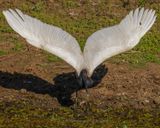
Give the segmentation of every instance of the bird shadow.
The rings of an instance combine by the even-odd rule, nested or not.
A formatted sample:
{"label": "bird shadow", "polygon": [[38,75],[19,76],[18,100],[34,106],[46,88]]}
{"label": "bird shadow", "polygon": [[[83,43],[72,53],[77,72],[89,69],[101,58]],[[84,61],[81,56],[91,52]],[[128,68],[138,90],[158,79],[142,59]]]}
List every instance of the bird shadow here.
{"label": "bird shadow", "polygon": [[[80,90],[80,88],[79,87],[77,91],[78,84],[76,78],[76,74],[75,72],[63,73],[59,75],[58,75],[54,78],[53,79],[53,84],[39,77],[35,76],[31,74],[27,74],[15,73],[4,72],[0,71],[0,86],[6,88],[18,90],[25,89],[28,91],[29,91],[40,94],[48,94],[53,97],[56,97],[59,103],[63,106],[69,106],[74,104],[74,102],[71,97],[71,95],[75,92]],[[94,86],[97,86],[101,81],[103,77],[107,74],[108,70],[105,66],[106,65],[99,65],[95,70],[92,76],[92,78],[94,81]],[[82,87],[81,89],[83,89]]]}

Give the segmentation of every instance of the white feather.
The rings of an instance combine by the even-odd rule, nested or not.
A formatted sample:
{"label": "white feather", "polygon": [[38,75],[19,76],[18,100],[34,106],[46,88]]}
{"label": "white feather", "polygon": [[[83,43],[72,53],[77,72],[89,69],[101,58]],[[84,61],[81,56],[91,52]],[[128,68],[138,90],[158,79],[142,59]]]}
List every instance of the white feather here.
{"label": "white feather", "polygon": [[10,9],[6,11],[3,11],[3,13],[7,20],[10,26],[18,33],[27,40],[30,44],[34,46],[45,50],[49,52],[58,56],[64,60],[75,68],[78,74],[79,74],[83,67],[84,60],[83,57],[82,53],[76,39],[66,32],[61,29],[57,27],[46,24],[41,22],[41,21],[24,14],[19,10],[18,9],[14,10]]}
{"label": "white feather", "polygon": [[16,9],[16,11],[10,9],[7,11],[3,11],[3,15],[4,14],[10,26],[18,33],[27,40],[30,44],[34,46],[45,50],[58,56],[64,60],[75,68],[78,74],[80,73],[83,68],[87,69],[89,73],[89,76],[91,76],[95,68],[105,60],[113,56],[131,49],[136,45],[137,45],[142,36],[149,30],[155,21],[156,17],[155,15],[155,11],[142,8],[142,9],[137,8],[135,11],[131,11],[119,24],[111,27],[105,28],[94,33],[88,38],[83,54],[82,53],[76,39],[66,32],[61,29],[60,28],[43,23],[41,21],[24,14],[20,10]]}
{"label": "white feather", "polygon": [[144,8],[140,9],[139,8],[134,11],[135,12],[132,11],[117,25],[111,27],[105,28],[94,33],[87,39],[87,41],[86,45],[84,49],[84,59],[86,63],[86,67],[88,71],[90,76],[91,76],[95,68],[105,60],[113,56],[129,50],[136,46],[141,38],[151,27],[155,21],[156,17],[155,15],[155,11],[149,10],[148,9],[144,10]]}

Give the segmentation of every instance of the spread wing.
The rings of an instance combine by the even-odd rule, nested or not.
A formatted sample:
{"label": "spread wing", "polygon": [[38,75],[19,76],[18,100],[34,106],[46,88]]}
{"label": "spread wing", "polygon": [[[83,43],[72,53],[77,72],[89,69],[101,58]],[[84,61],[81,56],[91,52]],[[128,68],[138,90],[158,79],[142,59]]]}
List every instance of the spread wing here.
{"label": "spread wing", "polygon": [[71,65],[75,68],[78,74],[83,66],[83,62],[84,62],[82,53],[78,44],[75,38],[71,36],[71,35],[64,31],[60,28],[43,23],[39,20],[31,17],[22,13],[21,11],[17,9],[15,10],[10,9],[2,12],[7,20],[8,24],[18,33],[23,37],[25,38],[27,42],[34,46],[45,50],[61,58]]}
{"label": "spread wing", "polygon": [[145,11],[144,8],[140,9],[139,8],[134,11],[132,11],[117,25],[111,27],[105,28],[94,33],[87,39],[87,41],[86,45],[84,49],[84,61],[85,59],[87,69],[89,73],[89,75],[92,75],[93,70],[100,64],[105,60],[113,56],[118,54],[129,50],[133,48],[138,43],[141,38],[151,27],[155,21],[156,17],[155,15],[155,11],[146,9]]}

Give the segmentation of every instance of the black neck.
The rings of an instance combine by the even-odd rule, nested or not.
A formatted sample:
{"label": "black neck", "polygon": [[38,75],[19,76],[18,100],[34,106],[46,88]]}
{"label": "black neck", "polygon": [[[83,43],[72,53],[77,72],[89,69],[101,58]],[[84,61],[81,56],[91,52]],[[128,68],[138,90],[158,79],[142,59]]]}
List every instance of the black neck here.
{"label": "black neck", "polygon": [[79,77],[78,81],[80,86],[83,88],[85,88],[92,87],[93,83],[93,81],[89,76],[88,78],[88,73],[86,69],[83,69],[80,74]]}

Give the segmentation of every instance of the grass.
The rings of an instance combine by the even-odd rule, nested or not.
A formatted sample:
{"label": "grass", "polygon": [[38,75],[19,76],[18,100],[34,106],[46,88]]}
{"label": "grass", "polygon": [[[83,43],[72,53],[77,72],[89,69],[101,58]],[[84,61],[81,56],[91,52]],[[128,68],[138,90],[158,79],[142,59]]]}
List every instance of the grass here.
{"label": "grass", "polygon": [[15,42],[14,44],[15,46],[11,49],[16,52],[18,51],[22,51],[24,48],[23,44],[19,42]]}
{"label": "grass", "polygon": [[77,1],[67,0],[69,1],[62,0],[63,7],[66,8],[74,8],[79,7],[78,2]]}
{"label": "grass", "polygon": [[1,56],[8,54],[4,51],[0,50],[0,56]]}
{"label": "grass", "polygon": [[48,62],[53,62],[60,61],[60,58],[51,54],[47,54],[47,58]]}
{"label": "grass", "polygon": [[138,0],[139,7],[140,6],[144,6],[147,1],[145,0]]}
{"label": "grass", "polygon": [[159,128],[159,124],[160,118],[157,117],[160,113],[158,110],[151,111],[143,110],[136,110],[132,109],[128,110],[127,108],[117,109],[110,108],[102,109],[97,109],[94,105],[89,108],[90,109],[86,108],[87,106],[80,108],[79,107],[75,109],[73,108],[63,107],[50,109],[46,109],[33,105],[30,103],[26,101],[20,101],[16,100],[18,101],[3,103],[5,102],[0,102],[1,113],[0,114],[0,126],[3,127],[10,127],[15,128],[13,127],[20,128],[24,127],[45,128],[62,128],[66,127],[75,128],[87,128],[85,127],[94,128],[147,128]]}

